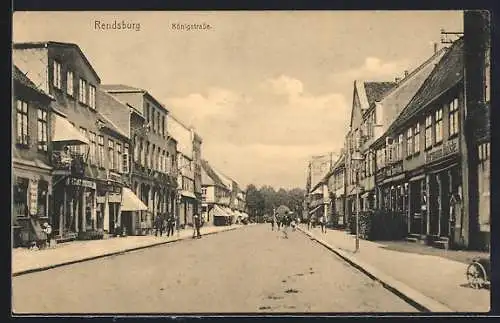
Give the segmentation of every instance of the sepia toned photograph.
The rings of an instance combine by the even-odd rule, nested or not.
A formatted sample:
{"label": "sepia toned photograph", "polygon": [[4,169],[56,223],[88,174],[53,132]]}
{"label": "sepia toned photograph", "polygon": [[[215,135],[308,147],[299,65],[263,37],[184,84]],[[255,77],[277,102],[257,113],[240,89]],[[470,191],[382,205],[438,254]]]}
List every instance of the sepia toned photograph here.
{"label": "sepia toned photograph", "polygon": [[282,11],[14,11],[12,24],[11,309],[13,316],[62,314],[87,315],[344,315],[490,312],[490,282],[490,102],[491,46],[490,13],[484,10],[414,11]]}

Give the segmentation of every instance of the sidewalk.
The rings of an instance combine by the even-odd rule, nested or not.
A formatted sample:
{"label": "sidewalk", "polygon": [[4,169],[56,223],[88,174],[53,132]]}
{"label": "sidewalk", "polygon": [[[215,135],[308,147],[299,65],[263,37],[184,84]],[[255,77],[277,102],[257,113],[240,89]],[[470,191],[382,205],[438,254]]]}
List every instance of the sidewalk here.
{"label": "sidewalk", "polygon": [[467,266],[468,260],[477,255],[487,255],[487,253],[460,251],[450,251],[439,249],[430,250],[430,247],[416,243],[412,245],[404,241],[374,242],[360,239],[358,253],[353,253],[355,246],[355,237],[345,232],[338,230],[330,230],[322,234],[318,227],[307,232],[307,227],[301,226],[301,230],[326,246],[343,258],[372,276],[387,284],[390,289],[396,290],[431,311],[444,312],[488,312],[490,308],[490,291],[486,289],[477,290],[468,287],[465,273]]}
{"label": "sidewalk", "polygon": [[[59,244],[51,248],[34,251],[24,248],[16,248],[12,250],[12,275],[15,276],[37,271],[44,270],[64,265],[130,251],[173,242],[191,238],[193,233],[192,227],[191,229],[180,230],[178,235],[175,231],[174,236],[168,237],[164,235],[161,237],[152,235],[144,236],[135,236],[119,237],[101,240],[75,241]],[[208,226],[201,229],[202,235],[206,235],[238,229],[244,227],[244,225],[233,225],[229,226]]]}

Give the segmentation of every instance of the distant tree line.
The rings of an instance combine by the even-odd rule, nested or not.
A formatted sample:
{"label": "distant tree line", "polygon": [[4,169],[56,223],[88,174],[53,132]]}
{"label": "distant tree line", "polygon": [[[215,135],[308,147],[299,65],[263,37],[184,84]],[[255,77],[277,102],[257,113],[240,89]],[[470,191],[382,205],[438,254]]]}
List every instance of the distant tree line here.
{"label": "distant tree line", "polygon": [[246,193],[246,203],[249,216],[254,218],[268,216],[272,215],[273,208],[278,208],[281,204],[286,206],[297,215],[302,215],[302,208],[305,196],[305,190],[300,188],[295,188],[287,190],[283,188],[276,190],[271,186],[265,185],[259,188],[252,184],[247,186]]}

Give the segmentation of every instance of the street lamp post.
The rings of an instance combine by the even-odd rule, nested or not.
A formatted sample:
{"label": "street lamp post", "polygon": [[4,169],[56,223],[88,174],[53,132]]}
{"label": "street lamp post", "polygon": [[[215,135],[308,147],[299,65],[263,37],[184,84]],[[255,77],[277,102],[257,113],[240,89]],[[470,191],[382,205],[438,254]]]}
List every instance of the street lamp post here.
{"label": "street lamp post", "polygon": [[356,234],[355,239],[355,253],[359,251],[359,221],[360,205],[359,192],[360,188],[359,181],[359,165],[364,159],[364,157],[360,154],[359,150],[356,150],[352,156],[351,158],[354,163],[356,179],[356,211],[355,220],[356,224],[355,231]]}

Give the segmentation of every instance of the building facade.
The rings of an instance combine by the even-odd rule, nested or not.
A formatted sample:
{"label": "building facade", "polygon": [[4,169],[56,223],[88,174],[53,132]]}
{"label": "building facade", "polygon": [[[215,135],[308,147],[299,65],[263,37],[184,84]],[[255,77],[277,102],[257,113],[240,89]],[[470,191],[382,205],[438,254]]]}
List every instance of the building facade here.
{"label": "building facade", "polygon": [[12,208],[13,246],[27,246],[33,241],[42,239],[41,230],[41,222],[48,221],[52,210],[52,169],[50,161],[49,149],[52,127],[51,122],[52,118],[51,105],[52,97],[40,89],[15,65],[13,71],[12,135],[12,152],[13,188],[12,197],[13,201]]}
{"label": "building facade", "polygon": [[200,135],[193,129],[191,129],[192,140],[193,144],[193,154],[194,176],[194,193],[196,197],[196,200],[194,208],[194,212],[200,215],[202,210],[202,196],[203,198],[202,189],[202,145],[203,141]]}
{"label": "building facade", "polygon": [[[127,219],[134,234],[145,234],[151,231],[156,217],[164,217],[168,214],[173,214],[178,218],[178,213],[176,209],[177,191],[177,169],[178,165],[177,148],[177,141],[167,132],[167,118],[169,111],[155,98],[146,90],[125,85],[103,85],[102,89],[130,108],[129,113],[131,142],[133,149],[133,162],[131,162],[131,186],[132,190],[148,208],[144,211],[140,211],[136,216],[130,215],[134,219]],[[143,117],[145,125],[141,124],[139,116]]]}
{"label": "building facade", "polygon": [[229,222],[232,215],[228,210],[230,203],[230,198],[231,194],[230,189],[223,181],[218,174],[206,160],[202,160],[202,215],[206,223],[216,225],[227,225]]}
{"label": "building facade", "polygon": [[[37,86],[54,98],[51,108],[54,113],[53,135],[49,148],[53,170],[53,211],[48,217],[59,240],[73,239],[78,235],[85,236],[87,232],[107,232],[112,234],[119,225],[119,219],[121,200],[121,190],[123,186],[123,174],[118,170],[117,155],[122,153],[128,142],[127,136],[119,131],[109,120],[100,113],[96,95],[100,85],[100,78],[79,47],[75,44],[54,42],[42,42],[38,43],[18,43],[13,45],[13,61],[32,76]],[[73,129],[78,129],[80,136]]]}

